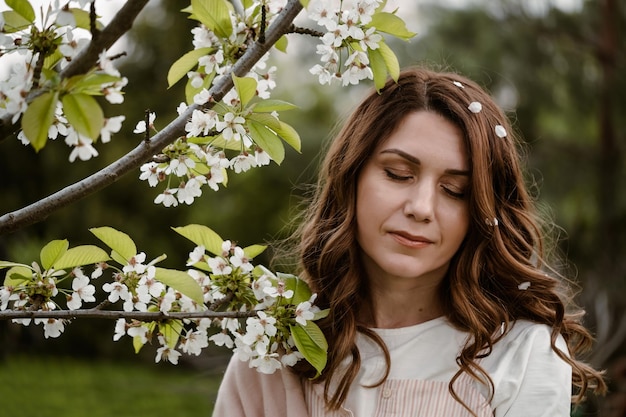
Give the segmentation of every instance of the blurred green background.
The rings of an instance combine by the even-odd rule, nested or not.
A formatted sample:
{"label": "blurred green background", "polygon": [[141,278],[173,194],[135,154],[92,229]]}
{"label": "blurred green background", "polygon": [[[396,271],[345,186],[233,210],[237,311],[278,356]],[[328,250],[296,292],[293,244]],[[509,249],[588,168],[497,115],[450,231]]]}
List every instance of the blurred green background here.
{"label": "blurred green background", "polygon": [[[510,114],[516,128],[527,141],[529,180],[541,206],[559,226],[559,250],[567,256],[572,276],[582,288],[577,302],[587,310],[586,323],[598,340],[587,361],[606,370],[613,393],[604,399],[593,399],[576,413],[580,416],[618,417],[626,415],[626,174],[624,159],[626,139],[626,4],[620,0],[557,1],[475,0],[456,7],[440,1],[403,1],[399,14],[418,35],[408,43],[391,41],[402,66],[418,64],[461,72],[485,86]],[[98,243],[87,228],[108,225],[128,233],[150,260],[165,252],[169,254],[162,266],[181,267],[192,247],[169,227],[201,222],[242,245],[268,243],[288,236],[295,211],[315,178],[319,154],[331,133],[372,84],[348,88],[321,86],[307,70],[316,63],[315,39],[290,37],[289,55],[276,57],[278,86],[272,96],[297,104],[301,109],[280,115],[297,129],[303,140],[302,154],[289,150],[285,162],[231,177],[228,188],[215,193],[209,190],[191,206],[168,208],[151,203],[158,192],[138,180],[139,172],[126,176],[107,189],[53,214],[43,222],[0,238],[0,258],[31,263],[46,242],[67,237],[72,245]],[[0,416],[131,416],[208,415],[228,354],[226,350],[214,348],[197,357],[182,357],[180,365],[154,364],[154,352],[149,346],[135,356],[129,340],[112,343],[114,322],[93,320],[69,324],[60,339],[45,340],[40,326],[24,327],[0,321]],[[167,90],[166,75],[170,65],[191,47],[191,22],[180,11],[186,1],[152,1],[124,42],[125,57],[119,60],[120,71],[129,79],[125,104],[105,108],[107,116],[127,115],[122,131],[109,144],[97,145],[101,156],[91,161],[68,164],[69,149],[62,143],[51,143],[38,155],[14,139],[2,141],[0,213],[7,213],[33,202],[108,165],[133,148],[141,138],[131,132],[148,108],[157,113],[156,128],[162,128],[175,117],[175,107],[183,99],[182,83]],[[255,259],[266,266],[270,257]]]}

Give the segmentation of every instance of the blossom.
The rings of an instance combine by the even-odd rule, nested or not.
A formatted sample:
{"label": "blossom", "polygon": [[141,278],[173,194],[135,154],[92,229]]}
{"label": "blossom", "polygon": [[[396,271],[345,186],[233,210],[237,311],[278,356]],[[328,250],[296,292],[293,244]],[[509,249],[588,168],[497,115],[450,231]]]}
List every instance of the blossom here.
{"label": "blossom", "polygon": [[173,304],[176,300],[177,298],[176,293],[172,288],[168,288],[167,292],[166,293],[162,298],[159,307],[160,311],[165,313],[171,310]]}
{"label": "blossom", "polygon": [[201,136],[205,136],[215,127],[218,120],[217,113],[211,110],[206,111],[198,110],[193,110],[191,120],[188,121],[185,126],[185,130],[187,133],[187,137]]}
{"label": "blossom", "polygon": [[107,143],[110,141],[112,133],[117,133],[121,129],[122,123],[125,119],[125,116],[121,115],[122,116],[118,116],[105,119],[104,125],[100,132],[101,139],[102,143]]}
{"label": "blossom", "polygon": [[35,324],[39,324],[42,323],[44,327],[44,338],[54,338],[59,337],[64,330],[64,321],[60,319],[47,318],[49,319],[35,319]]}
{"label": "blossom", "polygon": [[188,175],[189,171],[195,167],[195,161],[186,155],[180,155],[176,158],[174,158],[169,162],[169,166],[165,170],[166,174],[174,173],[176,176],[181,177]]}
{"label": "blossom", "polygon": [[102,287],[104,291],[109,293],[108,300],[112,303],[114,303],[121,299],[122,300],[128,300],[130,296],[129,290],[126,285],[118,282],[114,282],[112,283],[105,283]]}
{"label": "blossom", "polygon": [[224,140],[228,141],[232,140],[237,141],[241,141],[244,136],[246,135],[246,131],[244,126],[245,120],[242,116],[238,116],[231,112],[227,112],[223,117],[223,121],[218,121],[215,126],[217,130],[221,132]]}
{"label": "blossom", "polygon": [[136,291],[139,299],[146,303],[150,302],[150,297],[158,298],[166,290],[166,286],[160,282],[155,279],[155,272],[156,268],[152,265],[148,267],[148,272],[146,275],[142,276],[138,283]]}
{"label": "blossom", "polygon": [[198,61],[199,66],[205,67],[204,71],[207,74],[211,74],[213,71],[218,69],[220,64],[224,62],[223,50],[219,49],[215,54],[208,55],[201,57]]}
{"label": "blossom", "polygon": [[290,353],[282,355],[280,359],[281,363],[286,366],[293,366],[301,359],[305,357],[298,351],[291,351]]}
{"label": "blossom", "polygon": [[198,245],[200,246],[195,247],[193,251],[189,253],[189,260],[186,265],[189,266],[193,265],[204,260],[204,258],[206,250],[204,246],[202,245]]}
{"label": "blossom", "polygon": [[202,349],[208,346],[208,340],[206,331],[194,331],[188,333],[185,338],[180,344],[180,347],[183,352],[189,354],[193,354],[197,356],[201,353]]}
{"label": "blossom", "polygon": [[495,127],[495,131],[496,135],[500,138],[504,138],[507,136],[507,132],[505,128],[501,125],[496,125]]}
{"label": "blossom", "polygon": [[147,336],[148,328],[147,328],[142,325],[133,325],[128,328],[127,332],[130,337],[136,338],[138,337],[142,344],[146,344],[148,340]]}
{"label": "blossom", "polygon": [[480,113],[482,109],[482,104],[479,102],[473,101],[475,102],[470,103],[470,104],[468,107],[469,110],[473,113]]}
{"label": "blossom", "polygon": [[155,187],[159,182],[161,178],[161,174],[163,171],[159,168],[159,164],[155,162],[149,162],[142,165],[140,169],[141,173],[139,177],[140,180],[147,180],[151,187]]}
{"label": "blossom", "polygon": [[71,129],[65,139],[65,143],[70,146],[75,146],[70,154],[69,159],[70,162],[74,162],[77,157],[82,161],[86,161],[94,157],[98,156],[98,152],[92,145],[93,141],[89,138],[77,133],[75,130]]}
{"label": "blossom", "polygon": [[224,258],[220,257],[210,257],[207,261],[213,275],[228,275],[232,272],[232,268]]}
{"label": "blossom", "polygon": [[125,319],[121,318],[116,321],[116,327],[115,325],[113,340],[117,342],[120,338],[126,334],[126,323]]}
{"label": "blossom", "polygon": [[[134,133],[138,134],[143,133],[145,133],[147,129],[145,120],[143,120],[138,122],[133,132]],[[149,119],[148,128],[153,129],[154,129],[154,125],[153,124],[156,118],[156,113],[152,112],[150,112],[148,118]]]}
{"label": "blossom", "polygon": [[256,161],[255,156],[244,152],[234,157],[231,161],[231,168],[237,173],[246,172],[251,168],[256,166]]}
{"label": "blossom", "polygon": [[162,360],[167,360],[174,365],[178,364],[178,360],[181,355],[181,353],[171,348],[166,344],[165,339],[161,336],[159,336],[159,340],[162,345],[161,347],[157,349],[157,353],[156,355],[155,362],[157,363]]}
{"label": "blossom", "polygon": [[144,263],[146,259],[146,255],[143,251],[130,258],[127,265],[124,266],[122,270],[125,273],[135,272],[139,274],[143,274],[146,271],[147,267]]}
{"label": "blossom", "polygon": [[226,331],[222,331],[215,334],[210,337],[209,336],[209,340],[213,342],[216,346],[225,346],[230,349],[232,349],[234,345],[233,339],[230,337]]}
{"label": "blossom", "polygon": [[279,354],[273,353],[259,356],[255,358],[250,361],[250,366],[256,368],[260,372],[266,374],[273,374],[276,370],[281,368],[281,362],[276,359]]}
{"label": "blossom", "polygon": [[242,248],[237,246],[235,247],[233,256],[230,257],[230,262],[233,267],[238,268],[245,272],[251,272],[255,267],[250,263],[248,258],[246,257],[244,252]]}
{"label": "blossom", "polygon": [[95,290],[95,286],[91,285],[89,277],[85,276],[80,269],[76,268],[74,270],[75,278],[73,279],[72,286],[73,292],[68,301],[67,304],[68,309],[72,310],[79,309],[83,302],[95,302],[96,300],[94,296]]}
{"label": "blossom", "polygon": [[276,287],[273,286],[264,288],[263,291],[269,296],[274,298],[279,297],[283,297],[288,299],[292,298],[294,294],[294,290],[285,290],[285,286],[284,282],[279,282]]}
{"label": "blossom", "polygon": [[176,207],[178,204],[178,200],[174,195],[179,189],[166,189],[160,194],[155,198],[154,203],[157,204],[162,204],[166,207],[172,207],[170,206]]}
{"label": "blossom", "polygon": [[306,325],[307,320],[313,320],[317,311],[320,309],[312,304],[316,297],[316,294],[313,294],[311,298],[307,301],[302,302],[297,305],[295,312],[295,321],[303,326],[307,326]]}

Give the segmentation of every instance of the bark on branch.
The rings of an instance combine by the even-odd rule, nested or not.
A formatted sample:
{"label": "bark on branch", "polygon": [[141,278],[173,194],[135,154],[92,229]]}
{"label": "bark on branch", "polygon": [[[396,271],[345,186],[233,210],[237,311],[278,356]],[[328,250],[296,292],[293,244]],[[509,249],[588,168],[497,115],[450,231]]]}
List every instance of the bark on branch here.
{"label": "bark on branch", "polygon": [[218,312],[210,310],[193,312],[174,312],[170,313],[156,312],[144,312],[136,311],[128,312],[124,311],[102,310],[95,308],[91,309],[68,310],[46,311],[26,311],[12,310],[0,311],[0,320],[25,319],[57,319],[70,320],[79,318],[104,319],[116,320],[121,318],[126,319],[133,319],[146,322],[179,319],[223,318],[243,318],[256,315],[255,311],[242,312],[236,311],[222,312]]}
{"label": "bark on branch", "polygon": [[[147,142],[143,141],[134,149],[110,165],[86,178],[32,204],[21,209],[0,216],[0,235],[6,234],[43,220],[53,212],[77,201],[110,185],[129,172],[138,168],[166,146],[172,143],[179,137],[185,134],[184,127],[194,110],[202,107],[207,108],[212,107],[214,102],[218,102],[233,86],[232,78],[228,76],[222,78],[219,83],[214,84],[209,92],[213,99],[205,106],[192,105],[183,113]],[[238,76],[244,76],[277,41],[284,34],[289,32],[292,22],[303,8],[299,0],[289,0],[283,9],[266,32],[265,43],[256,42],[233,66],[232,73]],[[134,0],[127,3],[137,1],[144,2],[148,0]]]}

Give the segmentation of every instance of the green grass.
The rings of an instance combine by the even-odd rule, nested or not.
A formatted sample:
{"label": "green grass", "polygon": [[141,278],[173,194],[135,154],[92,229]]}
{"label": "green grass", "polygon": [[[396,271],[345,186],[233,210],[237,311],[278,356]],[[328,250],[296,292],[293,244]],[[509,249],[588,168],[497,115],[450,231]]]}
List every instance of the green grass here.
{"label": "green grass", "polygon": [[221,375],[194,370],[180,369],[172,365],[162,364],[95,362],[91,363],[83,360],[33,357],[9,357],[0,363],[0,416],[7,417],[160,417],[210,416]]}

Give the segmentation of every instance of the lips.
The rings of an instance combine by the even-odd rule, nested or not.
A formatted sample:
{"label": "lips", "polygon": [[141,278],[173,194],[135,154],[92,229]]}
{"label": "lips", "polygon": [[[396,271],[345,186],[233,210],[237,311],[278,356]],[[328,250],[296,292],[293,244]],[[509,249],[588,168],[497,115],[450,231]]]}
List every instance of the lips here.
{"label": "lips", "polygon": [[402,231],[393,231],[388,233],[401,245],[413,248],[422,248],[430,245],[434,243],[433,241],[423,236],[410,234],[410,233]]}

